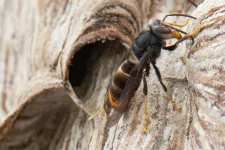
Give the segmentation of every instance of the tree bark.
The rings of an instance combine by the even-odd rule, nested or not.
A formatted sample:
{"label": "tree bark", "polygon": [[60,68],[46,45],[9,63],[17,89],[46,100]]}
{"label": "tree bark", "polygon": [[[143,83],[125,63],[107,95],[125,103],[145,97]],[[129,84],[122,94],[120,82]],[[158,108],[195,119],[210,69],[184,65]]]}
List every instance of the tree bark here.
{"label": "tree bark", "polygon": [[[166,0],[98,0],[94,1],[84,0],[49,1],[40,0],[26,1],[0,0],[0,7],[0,121],[0,150],[15,149],[40,150],[49,149],[61,149],[65,150],[74,149],[145,149],[161,150],[168,149],[174,150],[187,149],[215,149],[222,150],[225,146],[225,123],[224,119],[225,111],[224,101],[225,97],[225,49],[224,38],[225,4],[224,0],[206,0],[195,9],[188,1]],[[191,14],[198,19],[189,23],[187,31],[193,31],[197,24],[201,24],[201,30],[195,38],[195,44],[190,47],[190,42],[180,44],[178,48],[172,52],[163,51],[156,64],[160,68],[163,79],[177,104],[182,107],[181,111],[174,111],[172,106],[152,70],[148,81],[149,93],[147,97],[150,121],[147,133],[141,132],[144,120],[144,111],[142,91],[142,83],[121,120],[113,127],[107,129],[107,119],[104,110],[92,122],[86,119],[104,105],[104,96],[113,74],[129,53],[129,47],[136,36],[142,31],[148,29],[148,25],[155,19],[161,19],[171,11],[177,13],[184,13]],[[185,20],[174,17],[178,23]]]}

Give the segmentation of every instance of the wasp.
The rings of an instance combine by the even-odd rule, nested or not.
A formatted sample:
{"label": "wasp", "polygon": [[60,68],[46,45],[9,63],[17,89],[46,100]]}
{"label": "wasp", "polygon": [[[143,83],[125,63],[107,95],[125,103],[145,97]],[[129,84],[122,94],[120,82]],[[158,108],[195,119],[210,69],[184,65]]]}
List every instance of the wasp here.
{"label": "wasp", "polygon": [[[145,120],[143,130],[146,132],[149,120],[147,106],[147,102],[146,98],[148,93],[146,77],[148,78],[151,64],[154,69],[156,75],[164,91],[167,92],[167,88],[163,82],[161,76],[159,69],[156,65],[156,61],[160,54],[162,49],[172,51],[176,49],[179,43],[189,38],[194,42],[193,36],[197,34],[201,30],[199,25],[193,32],[187,33],[172,26],[184,26],[188,23],[183,24],[179,24],[170,22],[165,22],[165,19],[169,16],[182,16],[191,18],[196,20],[196,18],[188,15],[182,14],[169,14],[164,17],[163,21],[157,20],[149,25],[149,30],[142,32],[136,37],[131,46],[130,50],[134,55],[138,61],[135,61],[129,58],[124,61],[119,67],[113,76],[108,88],[104,104],[104,109],[107,115],[108,119],[108,126],[110,127],[116,124],[126,110],[131,99],[135,94],[141,83],[143,80],[143,89],[145,108]],[[167,46],[165,40],[171,39],[176,38],[177,40],[173,45]],[[171,100],[174,109],[178,110],[180,109],[175,103],[172,98],[172,97],[169,93],[167,97]],[[96,114],[88,119],[92,119],[103,109],[100,109]],[[111,114],[111,109],[114,111]]]}

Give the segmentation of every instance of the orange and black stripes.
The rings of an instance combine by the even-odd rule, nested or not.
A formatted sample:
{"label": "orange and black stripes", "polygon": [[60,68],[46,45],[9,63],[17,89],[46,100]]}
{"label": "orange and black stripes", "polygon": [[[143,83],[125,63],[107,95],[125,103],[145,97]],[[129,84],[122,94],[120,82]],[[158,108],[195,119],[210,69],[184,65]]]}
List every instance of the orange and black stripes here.
{"label": "orange and black stripes", "polygon": [[118,105],[121,101],[120,100],[121,95],[126,85],[127,80],[131,78],[131,77],[130,73],[132,69],[136,64],[133,62],[129,60],[125,60],[118,69],[115,74],[112,80],[108,90],[107,97],[112,107],[119,107],[119,109],[122,109],[127,106],[126,105],[122,103],[118,106]]}

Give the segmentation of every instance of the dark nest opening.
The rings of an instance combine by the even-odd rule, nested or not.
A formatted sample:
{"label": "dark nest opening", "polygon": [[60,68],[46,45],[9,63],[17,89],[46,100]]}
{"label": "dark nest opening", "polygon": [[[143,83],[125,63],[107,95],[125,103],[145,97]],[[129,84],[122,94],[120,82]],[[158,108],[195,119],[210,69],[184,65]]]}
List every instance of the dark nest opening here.
{"label": "dark nest opening", "polygon": [[99,98],[103,99],[106,90],[110,82],[112,76],[119,66],[126,58],[128,51],[119,41],[115,40],[111,41],[108,40],[104,42],[100,41],[90,44],[84,46],[76,53],[71,61],[71,64],[69,68],[69,80],[74,89],[75,92],[78,98],[82,100],[85,104],[88,100],[92,100],[87,103],[95,103]]}

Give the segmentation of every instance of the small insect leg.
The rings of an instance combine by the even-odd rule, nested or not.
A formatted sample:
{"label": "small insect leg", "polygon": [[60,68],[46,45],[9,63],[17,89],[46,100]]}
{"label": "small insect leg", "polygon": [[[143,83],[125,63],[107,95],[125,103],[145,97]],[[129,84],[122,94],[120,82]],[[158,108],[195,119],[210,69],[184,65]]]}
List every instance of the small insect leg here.
{"label": "small insect leg", "polygon": [[95,118],[103,109],[104,108],[100,108],[96,113],[88,118],[88,120],[91,120]]}
{"label": "small insect leg", "polygon": [[190,3],[196,7],[199,6],[191,0],[188,0]]}
{"label": "small insect leg", "polygon": [[159,70],[155,64],[155,61],[152,62],[153,67],[155,70],[156,75],[165,92],[167,92],[168,96],[168,98],[171,102],[173,106],[174,111],[175,110],[179,110],[178,111],[182,108],[181,107],[176,105],[175,101],[173,100],[172,96],[167,90],[167,88],[162,81],[161,75]]}
{"label": "small insect leg", "polygon": [[147,103],[147,97],[148,91],[147,87],[146,74],[145,76],[146,72],[144,72],[143,79],[144,88],[143,86],[144,101],[144,117],[143,132],[146,133],[147,131],[147,130],[149,122],[149,115]]}

